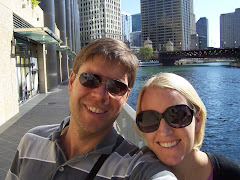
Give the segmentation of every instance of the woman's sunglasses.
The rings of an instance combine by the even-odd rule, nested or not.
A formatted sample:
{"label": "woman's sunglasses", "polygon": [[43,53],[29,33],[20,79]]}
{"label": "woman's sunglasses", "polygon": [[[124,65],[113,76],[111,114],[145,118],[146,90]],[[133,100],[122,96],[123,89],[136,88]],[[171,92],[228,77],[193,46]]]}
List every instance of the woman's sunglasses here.
{"label": "woman's sunglasses", "polygon": [[168,108],[162,113],[152,110],[143,111],[139,113],[138,114],[136,118],[136,123],[138,127],[142,132],[147,133],[153,132],[157,130],[159,128],[160,122],[161,119],[164,118],[167,124],[172,127],[175,128],[182,128],[187,126],[191,124],[195,110],[192,109],[186,105],[182,104],[178,105],[172,106]]}
{"label": "woman's sunglasses", "polygon": [[[115,79],[107,78],[107,77],[91,73],[83,73],[79,75],[77,73],[76,76],[78,75],[79,76],[79,80],[81,84],[85,87],[93,89],[96,88],[100,87],[102,83],[106,84],[106,90],[111,94],[115,96],[123,96],[128,90],[129,89],[127,85],[120,81]],[[108,79],[104,82],[102,81],[102,77],[104,77]]]}

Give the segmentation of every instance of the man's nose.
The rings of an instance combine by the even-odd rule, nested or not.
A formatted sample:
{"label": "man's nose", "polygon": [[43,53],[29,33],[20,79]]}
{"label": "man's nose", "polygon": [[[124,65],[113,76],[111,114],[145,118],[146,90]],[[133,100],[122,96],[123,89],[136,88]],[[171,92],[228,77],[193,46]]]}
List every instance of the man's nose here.
{"label": "man's nose", "polygon": [[104,82],[102,82],[100,86],[97,88],[93,89],[94,95],[96,98],[102,99],[105,101],[103,102],[108,102],[109,98],[109,93],[106,88],[106,83]]}

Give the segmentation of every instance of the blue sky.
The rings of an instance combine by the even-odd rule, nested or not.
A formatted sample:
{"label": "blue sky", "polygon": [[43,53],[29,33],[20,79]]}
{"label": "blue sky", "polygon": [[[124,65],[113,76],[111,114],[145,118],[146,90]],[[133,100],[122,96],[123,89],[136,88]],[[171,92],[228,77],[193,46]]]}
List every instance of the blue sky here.
{"label": "blue sky", "polygon": [[[220,24],[219,26],[220,18],[220,14],[229,13],[230,13],[234,12],[236,8],[240,8],[240,0],[193,0],[194,8],[195,20],[197,21],[201,17],[205,17],[208,19],[209,27],[209,46],[215,47],[219,47],[220,45]],[[121,10],[130,14],[135,14],[140,13],[140,0],[121,0]]]}

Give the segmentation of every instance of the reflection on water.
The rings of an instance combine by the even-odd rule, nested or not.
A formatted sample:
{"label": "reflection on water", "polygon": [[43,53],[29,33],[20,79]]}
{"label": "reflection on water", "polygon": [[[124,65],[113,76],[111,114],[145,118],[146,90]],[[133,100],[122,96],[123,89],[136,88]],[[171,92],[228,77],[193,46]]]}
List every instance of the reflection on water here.
{"label": "reflection on water", "polygon": [[143,67],[138,69],[137,79],[128,99],[128,104],[135,109],[136,109],[137,98],[141,88],[145,81],[153,75],[159,72],[172,72],[182,76],[189,80],[196,90],[207,108],[207,120],[205,137],[202,150],[218,153],[239,161],[240,161],[239,140],[240,142],[240,120],[239,116],[240,112],[240,68],[235,68],[228,66],[230,63],[205,63],[203,64],[199,64],[180,66],[170,66],[148,67]]}

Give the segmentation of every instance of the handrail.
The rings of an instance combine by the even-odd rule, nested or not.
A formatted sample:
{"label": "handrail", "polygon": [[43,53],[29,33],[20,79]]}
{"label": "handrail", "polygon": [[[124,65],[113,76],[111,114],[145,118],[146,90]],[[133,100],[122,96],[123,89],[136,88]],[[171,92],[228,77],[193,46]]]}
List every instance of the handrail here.
{"label": "handrail", "polygon": [[136,113],[134,109],[126,103],[126,104],[121,111],[116,121],[115,122],[114,126],[115,128],[118,132],[120,134],[125,138],[131,142],[132,143],[141,148],[141,147],[145,145],[143,138],[139,136],[136,132],[134,127],[135,121],[135,115]]}

